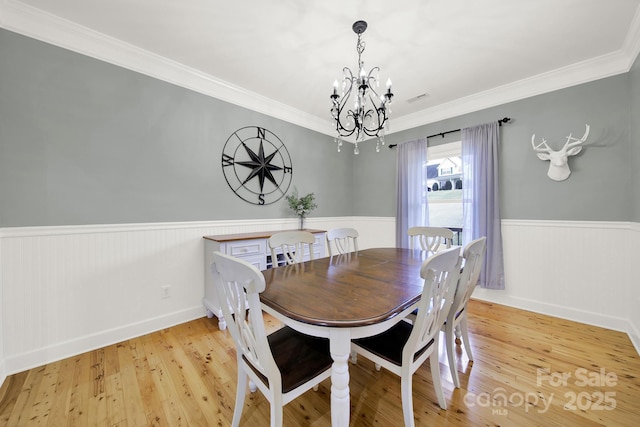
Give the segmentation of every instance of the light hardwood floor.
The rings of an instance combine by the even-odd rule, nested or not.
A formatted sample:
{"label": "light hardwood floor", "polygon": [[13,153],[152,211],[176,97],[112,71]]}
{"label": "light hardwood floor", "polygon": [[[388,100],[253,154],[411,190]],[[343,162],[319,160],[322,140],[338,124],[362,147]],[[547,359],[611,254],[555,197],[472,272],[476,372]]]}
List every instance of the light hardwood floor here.
{"label": "light hardwood floor", "polygon": [[[640,426],[640,359],[626,334],[502,306],[471,300],[469,326],[475,362],[470,363],[459,346],[456,366],[460,373],[461,389],[453,389],[444,351],[439,356],[448,410],[441,410],[436,403],[428,362],[414,374],[413,394],[416,426]],[[216,319],[201,318],[197,320],[10,376],[0,390],[0,426],[229,426],[232,417],[236,386],[236,364],[233,343],[227,331],[218,331]],[[383,370],[378,373],[370,361],[360,357],[357,365],[350,365],[351,383],[351,426],[398,426],[403,424],[399,378]],[[330,426],[330,383],[327,379],[316,392],[308,392],[285,407],[285,426]],[[246,399],[242,426],[269,426],[269,404],[257,391]],[[277,322],[266,315],[270,331],[279,328]]]}

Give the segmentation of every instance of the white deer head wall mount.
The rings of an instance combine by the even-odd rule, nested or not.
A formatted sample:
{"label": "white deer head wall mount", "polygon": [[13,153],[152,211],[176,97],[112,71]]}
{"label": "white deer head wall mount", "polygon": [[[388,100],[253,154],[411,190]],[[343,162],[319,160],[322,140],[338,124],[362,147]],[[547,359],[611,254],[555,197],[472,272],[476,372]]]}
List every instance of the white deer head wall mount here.
{"label": "white deer head wall mount", "polygon": [[579,139],[572,137],[571,133],[568,135],[567,140],[562,149],[555,151],[549,147],[545,139],[538,145],[535,144],[535,134],[532,135],[531,141],[533,148],[537,153],[538,158],[550,161],[548,172],[547,174],[549,178],[555,181],[562,181],[567,179],[571,173],[568,163],[568,157],[578,154],[582,149],[582,145],[586,140],[589,134],[590,126],[586,124],[586,129],[583,137]]}

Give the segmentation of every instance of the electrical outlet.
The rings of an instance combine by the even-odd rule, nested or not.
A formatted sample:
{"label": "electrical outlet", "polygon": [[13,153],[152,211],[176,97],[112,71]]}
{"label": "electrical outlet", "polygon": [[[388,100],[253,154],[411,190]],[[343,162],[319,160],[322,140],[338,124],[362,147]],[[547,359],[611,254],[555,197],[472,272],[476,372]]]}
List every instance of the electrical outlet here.
{"label": "electrical outlet", "polygon": [[162,293],[161,294],[161,298],[165,299],[170,297],[170,286],[168,285],[163,285],[165,286],[161,286]]}

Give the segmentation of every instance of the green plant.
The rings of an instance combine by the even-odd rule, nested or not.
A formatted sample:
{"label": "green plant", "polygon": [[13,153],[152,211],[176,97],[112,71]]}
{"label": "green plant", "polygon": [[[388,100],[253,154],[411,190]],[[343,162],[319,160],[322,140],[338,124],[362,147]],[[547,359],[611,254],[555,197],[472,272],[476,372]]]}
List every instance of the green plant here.
{"label": "green plant", "polygon": [[299,197],[297,189],[295,187],[290,195],[286,196],[286,199],[291,210],[293,210],[297,216],[303,218],[310,212],[318,206],[315,202],[315,198],[314,193],[310,193],[303,197]]}

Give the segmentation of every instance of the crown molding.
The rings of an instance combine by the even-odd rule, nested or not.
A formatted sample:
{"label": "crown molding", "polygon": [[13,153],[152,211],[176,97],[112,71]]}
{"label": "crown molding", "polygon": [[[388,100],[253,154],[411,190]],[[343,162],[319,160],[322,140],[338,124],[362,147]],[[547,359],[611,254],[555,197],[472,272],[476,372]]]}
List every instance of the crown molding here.
{"label": "crown molding", "polygon": [[[45,42],[189,89],[329,136],[334,136],[332,127],[327,125],[327,121],[245,89],[169,59],[33,7],[16,0],[1,0],[0,5],[0,27]],[[638,8],[622,48],[618,51],[578,63],[425,109],[403,117],[393,118],[388,134],[394,133],[450,118],[618,74],[628,72],[640,51],[640,8]]]}
{"label": "crown molding", "polygon": [[392,120],[393,129],[389,133],[396,132],[493,107],[577,85],[628,72],[633,62],[625,52],[620,51],[605,55],[524,79],[429,108]]}
{"label": "crown molding", "polygon": [[524,79],[441,104],[401,117],[392,119],[388,134],[414,128],[450,118],[542,94],[628,72],[633,65],[640,52],[640,6],[632,19],[631,25],[621,49],[617,51]]}
{"label": "crown molding", "polygon": [[629,71],[633,65],[636,59],[640,53],[640,7],[638,7],[634,16],[625,40],[623,44],[622,50],[626,55],[628,59],[627,71]]}
{"label": "crown molding", "polygon": [[104,34],[15,0],[3,0],[0,4],[0,27],[60,47],[146,75],[267,115],[313,130],[328,134],[327,121],[245,89],[177,62]]}

